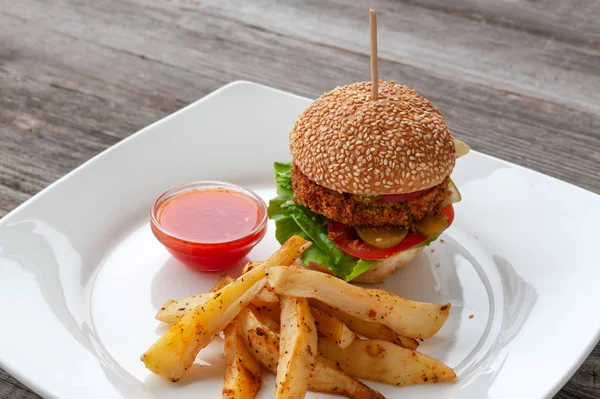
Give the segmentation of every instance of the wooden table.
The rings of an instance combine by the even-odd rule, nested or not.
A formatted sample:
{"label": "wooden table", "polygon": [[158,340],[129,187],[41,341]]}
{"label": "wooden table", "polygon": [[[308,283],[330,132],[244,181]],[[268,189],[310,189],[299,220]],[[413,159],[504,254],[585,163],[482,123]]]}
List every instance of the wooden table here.
{"label": "wooden table", "polygon": [[[442,110],[453,133],[477,150],[529,167],[600,194],[600,2],[593,0],[566,1],[554,0],[455,0],[430,0],[312,1],[132,0],[61,1],[23,0],[4,3],[0,10],[0,217],[72,169],[127,136],[235,79],[248,79],[314,98],[337,85],[369,79],[368,42],[368,6],[379,11],[380,78],[404,83],[423,94]],[[599,345],[556,398],[600,398],[600,349]],[[0,398],[33,398],[38,397],[0,370]]]}

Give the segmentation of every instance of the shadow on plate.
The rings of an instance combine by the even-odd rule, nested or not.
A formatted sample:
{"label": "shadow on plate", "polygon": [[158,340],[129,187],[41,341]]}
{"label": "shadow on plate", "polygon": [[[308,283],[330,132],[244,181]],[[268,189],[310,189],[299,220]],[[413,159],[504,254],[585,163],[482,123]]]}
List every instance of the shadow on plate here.
{"label": "shadow on plate", "polygon": [[466,382],[462,389],[465,394],[472,392],[477,395],[486,390],[485,387],[491,387],[505,364],[509,354],[503,350],[506,345],[516,337],[527,321],[538,299],[538,294],[531,284],[527,283],[515,270],[511,263],[500,255],[493,255],[492,259],[498,271],[501,280],[504,297],[504,309],[501,327],[493,345],[488,354],[475,364],[471,365],[470,370],[465,377]]}
{"label": "shadow on plate", "polygon": [[192,384],[202,383],[203,380],[223,379],[225,367],[225,360],[223,356],[221,359],[216,359],[209,364],[202,364],[194,363],[181,379],[175,383],[171,383],[162,378],[150,373],[143,383],[148,390],[153,391],[166,385],[173,389],[182,388]]}

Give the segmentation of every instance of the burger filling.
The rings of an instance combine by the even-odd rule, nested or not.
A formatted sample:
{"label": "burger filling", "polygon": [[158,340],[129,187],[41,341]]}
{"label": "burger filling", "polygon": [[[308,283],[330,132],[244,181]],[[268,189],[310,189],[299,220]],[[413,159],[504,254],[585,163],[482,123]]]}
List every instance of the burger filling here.
{"label": "burger filling", "polygon": [[448,187],[451,179],[447,178],[440,184],[426,191],[422,194],[404,201],[386,201],[384,197],[359,197],[351,194],[334,191],[319,185],[311,180],[294,165],[291,172],[292,187],[299,203],[307,207],[312,211],[322,215],[329,219],[351,226],[398,226],[413,229],[415,223],[431,213],[438,213],[437,205],[452,195]]}
{"label": "burger filling", "polygon": [[305,264],[315,262],[329,269],[337,275],[349,281],[376,265],[380,261],[403,251],[433,242],[452,222],[454,215],[451,204],[461,199],[450,178],[431,188],[414,193],[378,196],[359,196],[347,193],[342,193],[323,187],[311,180],[294,165],[275,163],[277,195],[269,204],[269,216],[276,222],[276,237],[281,244],[294,234],[298,234],[314,243],[304,254],[302,259]]}

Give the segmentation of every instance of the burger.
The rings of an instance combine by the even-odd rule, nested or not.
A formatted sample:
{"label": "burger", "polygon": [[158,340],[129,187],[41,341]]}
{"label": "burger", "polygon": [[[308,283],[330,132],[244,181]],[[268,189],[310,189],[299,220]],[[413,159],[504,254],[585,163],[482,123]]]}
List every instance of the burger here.
{"label": "burger", "polygon": [[377,100],[371,97],[371,82],[360,82],[333,89],[311,103],[294,123],[289,139],[292,163],[275,163],[277,195],[269,204],[269,215],[276,223],[276,237],[281,244],[295,233],[314,243],[302,256],[304,265],[327,271],[348,281],[379,282],[394,273],[397,268],[404,267],[425,247],[437,239],[454,221],[454,204],[461,199],[459,191],[450,178],[457,158],[470,151],[466,144],[453,139],[440,111],[415,91],[393,82],[379,81]]}

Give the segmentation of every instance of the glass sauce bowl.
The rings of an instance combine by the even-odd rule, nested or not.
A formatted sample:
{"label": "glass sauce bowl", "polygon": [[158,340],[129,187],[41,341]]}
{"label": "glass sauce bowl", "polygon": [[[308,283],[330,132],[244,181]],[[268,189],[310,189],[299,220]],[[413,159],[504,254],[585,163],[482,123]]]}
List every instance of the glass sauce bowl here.
{"label": "glass sauce bowl", "polygon": [[[263,200],[254,192],[240,186],[229,183],[216,181],[198,181],[174,187],[161,194],[153,203],[151,211],[151,228],[155,236],[177,260],[194,269],[204,271],[219,271],[227,269],[242,260],[265,235],[268,221],[267,208]],[[256,216],[251,212],[252,208],[256,208]]]}

